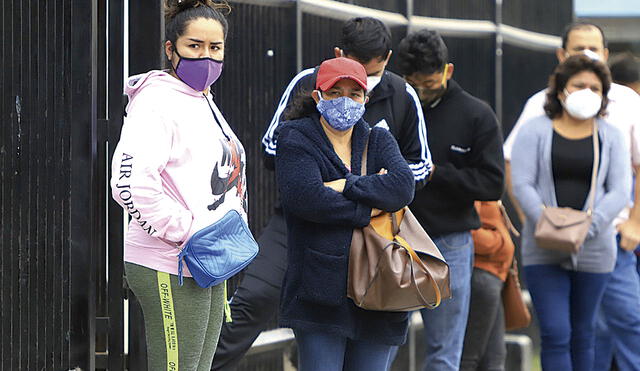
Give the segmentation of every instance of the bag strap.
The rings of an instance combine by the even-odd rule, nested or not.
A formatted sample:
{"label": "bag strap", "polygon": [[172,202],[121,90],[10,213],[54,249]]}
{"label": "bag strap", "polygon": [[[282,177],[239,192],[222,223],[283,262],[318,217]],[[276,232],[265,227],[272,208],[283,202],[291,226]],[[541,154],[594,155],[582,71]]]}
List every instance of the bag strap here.
{"label": "bag strap", "polygon": [[391,220],[392,224],[392,230],[393,236],[394,236],[398,235],[399,231],[399,223],[398,223],[396,214],[395,212],[393,213],[389,213],[390,215]]}
{"label": "bag strap", "polygon": [[[371,136],[368,136],[365,145],[363,152],[362,159],[361,170],[361,174],[362,176],[367,175],[366,172],[368,150],[369,138]],[[392,227],[393,227],[392,231],[394,236],[398,234],[399,232],[399,227],[397,219],[396,213],[389,213],[392,223]]]}
{"label": "bag strap", "polygon": [[517,237],[521,236],[520,235],[519,231],[516,229],[508,215],[508,214],[501,200],[498,200],[497,202],[504,221],[508,229],[509,230]]}
{"label": "bag strap", "polygon": [[600,158],[600,147],[598,131],[598,126],[597,121],[594,120],[593,129],[593,145],[594,157],[592,170],[591,183],[589,197],[587,213],[591,215],[594,205],[596,189],[597,172],[599,164]]}
{"label": "bag strap", "polygon": [[367,159],[368,151],[369,139],[370,135],[367,135],[367,139],[366,140],[365,145],[362,156],[361,167],[361,176],[368,175],[366,174],[367,170]]}
{"label": "bag strap", "polygon": [[517,260],[514,253],[514,256],[512,260],[512,263],[510,269],[513,270],[516,275],[518,275],[518,265]]}

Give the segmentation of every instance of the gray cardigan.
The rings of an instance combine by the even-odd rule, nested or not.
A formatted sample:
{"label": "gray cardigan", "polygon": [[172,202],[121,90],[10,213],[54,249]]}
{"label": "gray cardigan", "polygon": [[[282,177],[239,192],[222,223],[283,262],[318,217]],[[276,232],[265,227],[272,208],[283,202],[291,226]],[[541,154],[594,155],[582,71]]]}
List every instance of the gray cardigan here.
{"label": "gray cardigan", "polygon": [[551,148],[553,133],[552,121],[547,116],[539,116],[527,122],[517,136],[513,149],[511,164],[513,191],[527,218],[522,235],[522,259],[524,265],[549,264],[559,264],[569,269],[585,272],[598,273],[612,272],[617,254],[615,232],[612,222],[618,213],[631,202],[631,168],[629,151],[619,130],[603,120],[598,119],[598,129],[601,151],[600,164],[597,176],[595,203],[592,222],[586,241],[577,254],[572,254],[544,249],[537,247],[533,234],[538,220],[542,212],[542,205],[557,206],[551,162]]}

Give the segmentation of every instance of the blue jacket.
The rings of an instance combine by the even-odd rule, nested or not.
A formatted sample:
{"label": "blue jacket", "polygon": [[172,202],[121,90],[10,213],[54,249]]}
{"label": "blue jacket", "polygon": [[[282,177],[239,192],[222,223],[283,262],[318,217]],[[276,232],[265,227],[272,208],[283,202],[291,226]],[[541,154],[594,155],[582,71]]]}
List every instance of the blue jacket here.
{"label": "blue jacket", "polygon": [[[327,332],[358,340],[365,340],[383,344],[398,345],[405,341],[408,324],[408,313],[369,311],[361,309],[346,297],[349,250],[353,229],[366,226],[369,222],[372,207],[393,212],[409,204],[414,194],[414,179],[411,170],[401,154],[395,140],[387,130],[380,128],[369,129],[369,125],[362,118],[354,128],[352,136],[352,160],[350,172],[335,152],[319,121],[319,114],[314,116],[284,123],[280,130],[275,164],[277,180],[288,231],[288,264],[281,295],[280,326],[302,330]],[[367,174],[375,174],[382,168],[388,169],[386,175],[360,176],[362,155],[367,137],[369,141]],[[324,182],[335,180],[346,177],[346,185],[342,194],[324,186]]]}
{"label": "blue jacket", "polygon": [[545,116],[539,116],[526,123],[518,134],[513,149],[511,163],[513,190],[527,219],[522,234],[522,260],[524,265],[547,264],[558,264],[573,270],[594,273],[607,273],[613,270],[616,259],[616,251],[615,230],[612,224],[613,220],[623,208],[629,204],[631,191],[631,173],[630,156],[622,134],[617,128],[602,120],[598,120],[598,130],[601,156],[596,181],[596,194],[591,226],[586,240],[578,253],[573,255],[567,253],[539,248],[535,243],[534,232],[536,224],[542,213],[542,205],[557,207],[551,160],[551,151],[553,132],[552,121]]}

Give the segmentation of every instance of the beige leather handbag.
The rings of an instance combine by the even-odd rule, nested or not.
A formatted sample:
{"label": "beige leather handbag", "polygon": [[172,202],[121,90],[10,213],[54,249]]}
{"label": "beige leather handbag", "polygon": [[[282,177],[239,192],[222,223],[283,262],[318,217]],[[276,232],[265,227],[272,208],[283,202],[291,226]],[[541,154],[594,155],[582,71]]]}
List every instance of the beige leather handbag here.
{"label": "beige leather handbag", "polygon": [[596,186],[597,170],[599,162],[599,143],[597,123],[593,124],[593,145],[594,157],[591,181],[587,211],[576,210],[568,207],[544,207],[542,214],[536,225],[534,235],[537,245],[542,248],[563,251],[571,253],[578,252],[586,237],[592,220],[592,213],[596,190]]}
{"label": "beige leather handbag", "polygon": [[[384,213],[372,218],[369,225],[360,229],[354,229],[350,250],[347,290],[347,296],[353,300],[356,305],[364,309],[382,311],[410,311],[423,308],[436,308],[442,300],[450,297],[449,266],[435,245],[409,209],[406,207],[395,213]],[[367,147],[365,147],[361,174],[366,174],[366,163]]]}

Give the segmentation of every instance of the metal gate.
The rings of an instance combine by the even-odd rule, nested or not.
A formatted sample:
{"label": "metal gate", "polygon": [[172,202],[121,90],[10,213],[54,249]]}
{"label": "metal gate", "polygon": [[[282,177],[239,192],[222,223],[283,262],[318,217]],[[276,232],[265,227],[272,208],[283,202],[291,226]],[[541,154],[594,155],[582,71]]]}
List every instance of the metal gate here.
{"label": "metal gate", "polygon": [[45,1],[20,1],[4,0],[0,9],[0,20],[3,42],[0,48],[2,96],[0,106],[1,129],[0,160],[0,261],[2,281],[0,300],[2,323],[0,336],[1,368],[5,370],[61,370],[78,366],[93,370],[95,349],[96,273],[94,269],[104,217],[100,214],[104,204],[103,190],[99,181],[98,137],[99,86],[97,57],[99,4],[95,1],[69,0]]}
{"label": "metal gate", "polygon": [[[124,285],[122,255],[122,209],[111,200],[108,184],[111,152],[118,140],[122,123],[124,70],[130,75],[162,67],[162,0],[3,0],[0,9],[2,40],[0,47],[0,134],[0,313],[0,370],[132,369],[141,371],[145,366],[140,310]],[[555,62],[553,52],[564,24],[572,20],[572,1],[564,1],[440,0],[428,1],[406,0],[235,0],[232,6],[225,72],[215,88],[220,107],[245,146],[248,158],[247,172],[250,196],[250,226],[258,235],[271,214],[276,195],[274,177],[261,166],[260,138],[284,88],[295,72],[330,57],[343,19],[358,15],[376,16],[390,25],[395,45],[411,29],[426,27],[438,29],[444,36],[456,67],[456,79],[472,93],[490,103],[502,119],[505,134],[513,124],[526,98],[542,87]],[[245,364],[246,369],[275,369],[276,365],[263,362],[261,366]],[[125,318],[129,318],[129,332],[125,334]],[[125,298],[130,309],[125,317]]]}

